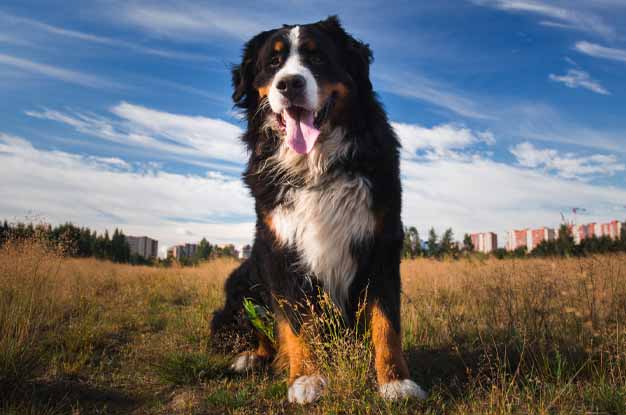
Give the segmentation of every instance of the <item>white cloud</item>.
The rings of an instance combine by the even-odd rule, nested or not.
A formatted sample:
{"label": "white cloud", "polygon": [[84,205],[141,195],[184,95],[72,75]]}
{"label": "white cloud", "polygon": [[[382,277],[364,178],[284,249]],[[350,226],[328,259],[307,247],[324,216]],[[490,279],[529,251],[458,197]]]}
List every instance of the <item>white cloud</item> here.
{"label": "white cloud", "polygon": [[559,211],[568,211],[575,206],[585,206],[594,220],[603,221],[616,218],[625,220],[626,211],[615,209],[623,206],[626,199],[626,189],[594,185],[585,182],[565,179],[542,171],[517,167],[481,158],[477,158],[467,161],[441,159],[420,163],[403,159],[401,169],[403,177],[403,222],[408,225],[416,225],[423,238],[431,225],[440,232],[451,226],[460,240],[465,232],[492,231],[499,233],[500,244],[504,244],[504,232],[512,228],[550,226],[557,227],[560,221]]}
{"label": "white cloud", "polygon": [[549,79],[555,82],[561,83],[570,88],[583,88],[602,95],[610,95],[610,92],[601,85],[599,81],[592,79],[588,73],[582,70],[576,69],[569,69],[565,75],[560,75],[550,74]]}
{"label": "white cloud", "polygon": [[125,102],[121,102],[109,110],[117,117],[116,119],[80,112],[62,112],[46,109],[42,111],[26,111],[27,115],[38,118],[52,120],[71,126],[79,132],[124,145],[144,148],[163,155],[175,155],[188,158],[187,161],[212,159],[241,164],[245,161],[245,151],[239,139],[241,128],[222,120],[200,116],[191,116],[164,112]]}
{"label": "white cloud", "polygon": [[[189,53],[168,50],[146,46],[118,39],[111,38],[78,31],[66,29],[40,22],[36,20],[6,14],[0,12],[0,17],[4,22],[4,24],[10,23],[18,27],[28,26],[55,35],[75,39],[82,41],[119,48],[123,48],[140,53],[172,59],[193,60],[207,60],[211,58],[200,55]],[[2,35],[0,35],[0,43],[2,40]]]}
{"label": "white cloud", "polygon": [[483,6],[491,7],[508,12],[515,12],[535,14],[552,20],[543,20],[541,24],[566,29],[582,31],[596,34],[608,38],[614,38],[616,34],[615,29],[604,21],[601,17],[593,13],[590,8],[585,5],[565,3],[561,6],[554,2],[541,1],[537,0],[473,0],[474,3]]}
{"label": "white cloud", "polygon": [[605,47],[600,45],[584,41],[576,42],[575,49],[580,52],[593,57],[606,59],[623,62],[626,62],[626,50],[622,49],[612,48]]}
{"label": "white cloud", "polygon": [[415,124],[394,123],[392,125],[398,136],[401,142],[403,150],[403,157],[408,158],[415,158],[420,153],[424,153],[425,157],[431,159],[446,157],[462,158],[466,157],[456,150],[462,150],[482,142],[489,145],[495,144],[495,140],[494,136],[490,131],[476,132],[468,128],[452,124],[445,124],[428,128]]}
{"label": "white cloud", "polygon": [[578,156],[572,153],[561,153],[553,149],[539,149],[529,142],[523,142],[510,149],[511,153],[516,157],[519,164],[524,167],[539,169],[543,169],[549,172],[555,172],[561,177],[568,179],[587,179],[593,176],[611,176],[617,173],[626,171],[626,165],[619,162],[614,155],[607,155],[597,154],[589,156]]}
{"label": "white cloud", "polygon": [[[192,175],[175,174],[162,171],[143,173],[128,170],[126,161],[118,159],[103,159],[56,151],[46,151],[35,148],[25,139],[0,133],[0,175],[4,178],[0,192],[0,212],[8,218],[22,218],[31,211],[55,223],[69,221],[101,230],[122,227],[127,234],[143,234],[158,238],[161,247],[206,237],[211,241],[221,243],[232,242],[240,244],[251,241],[253,234],[253,203],[239,178],[228,178],[220,174]],[[190,233],[179,229],[188,229]]]}
{"label": "white cloud", "polygon": [[44,76],[62,81],[87,87],[98,88],[122,88],[122,86],[108,80],[98,77],[80,72],[66,69],[25,59],[20,58],[0,53],[0,65],[5,65],[23,70],[32,73]]}
{"label": "white cloud", "polygon": [[[204,175],[187,175],[156,171],[141,173],[105,161],[63,152],[39,150],[22,138],[0,134],[0,174],[3,178],[3,185],[0,189],[0,212],[11,219],[34,213],[55,223],[69,221],[99,230],[121,227],[127,234],[152,236],[159,240],[161,249],[172,244],[194,241],[204,236],[214,243],[247,243],[252,240],[254,229],[254,205],[239,178],[229,178],[217,172],[208,172]],[[626,198],[626,190],[564,179],[539,170],[511,166],[478,157],[466,161],[445,159],[415,161],[402,159],[403,195],[403,218],[406,224],[417,225],[423,236],[431,225],[440,231],[450,225],[460,238],[464,232],[490,230],[502,233],[507,229],[525,226],[558,225],[559,211],[576,206],[585,206],[596,220],[612,219]],[[607,161],[598,156],[593,156],[597,163]]]}

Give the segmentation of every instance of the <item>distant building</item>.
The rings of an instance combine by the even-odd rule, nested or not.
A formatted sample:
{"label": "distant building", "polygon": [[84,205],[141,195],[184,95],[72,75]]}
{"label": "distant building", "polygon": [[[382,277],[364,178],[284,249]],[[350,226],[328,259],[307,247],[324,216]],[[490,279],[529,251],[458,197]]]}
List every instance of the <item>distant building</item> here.
{"label": "distant building", "polygon": [[584,224],[574,226],[573,233],[573,237],[576,244],[580,244],[582,240],[589,238],[595,237],[599,238],[603,237],[607,237],[615,240],[620,238],[621,234],[622,223],[617,220],[614,220],[607,223],[601,224],[594,223]]}
{"label": "distant building", "polygon": [[239,252],[239,259],[244,260],[249,258],[251,254],[252,249],[251,245],[247,244],[248,245],[244,245]]}
{"label": "distant building", "polygon": [[472,242],[475,251],[485,253],[489,253],[495,251],[498,247],[497,234],[490,232],[486,232],[484,233],[476,233],[470,235]]}
{"label": "distant building", "polygon": [[145,236],[135,237],[137,236],[127,236],[126,238],[130,248],[131,255],[137,255],[142,257],[146,259],[150,259],[158,257],[158,241]]}
{"label": "distant building", "polygon": [[507,232],[507,236],[506,249],[509,251],[513,251],[517,249],[522,247],[527,249],[529,240],[529,229],[524,229],[522,230],[514,230]]}
{"label": "distant building", "polygon": [[186,244],[177,245],[170,247],[167,251],[167,258],[173,258],[179,260],[183,258],[188,258],[192,257],[197,253],[198,249],[198,244],[193,244],[188,243]]}
{"label": "distant building", "polygon": [[546,242],[555,240],[556,234],[555,230],[551,228],[544,227],[530,231],[528,235],[527,248],[529,252],[533,250],[540,244],[545,241]]}
{"label": "distant building", "polygon": [[622,223],[616,220],[611,221],[611,222],[601,225],[602,235],[610,238],[616,240],[621,237],[621,233]]}

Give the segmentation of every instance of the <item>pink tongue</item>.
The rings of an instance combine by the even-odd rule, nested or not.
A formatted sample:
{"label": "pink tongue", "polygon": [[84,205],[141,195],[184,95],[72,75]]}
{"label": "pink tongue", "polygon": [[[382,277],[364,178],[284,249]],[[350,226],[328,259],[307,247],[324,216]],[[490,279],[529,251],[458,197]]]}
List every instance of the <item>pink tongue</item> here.
{"label": "pink tongue", "polygon": [[314,125],[314,114],[310,111],[301,111],[298,119],[292,117],[291,112],[285,109],[282,114],[283,118],[285,121],[287,140],[288,145],[295,151],[300,154],[308,154],[312,149],[320,133],[320,132]]}

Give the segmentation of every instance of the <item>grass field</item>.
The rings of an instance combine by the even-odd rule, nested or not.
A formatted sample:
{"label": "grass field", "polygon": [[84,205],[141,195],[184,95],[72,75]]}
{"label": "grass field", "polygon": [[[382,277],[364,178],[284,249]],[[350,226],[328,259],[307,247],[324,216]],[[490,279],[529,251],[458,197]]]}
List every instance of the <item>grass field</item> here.
{"label": "grass field", "polygon": [[580,259],[477,261],[438,262],[424,259],[403,262],[403,343],[413,378],[430,392],[428,401],[387,403],[376,396],[367,332],[357,339],[352,335],[313,340],[315,353],[320,359],[322,372],[330,378],[329,390],[319,403],[304,408],[286,403],[285,375],[269,369],[243,377],[227,373],[230,356],[214,352],[208,343],[211,312],[223,302],[221,287],[226,276],[238,264],[232,260],[216,260],[195,268],[154,268],[120,265],[88,259],[67,259],[34,242],[23,245],[7,244],[0,250],[0,412],[12,414],[98,414],[121,413],[145,414],[412,413],[440,414],[531,413],[589,413],[626,414],[626,256],[605,256]]}

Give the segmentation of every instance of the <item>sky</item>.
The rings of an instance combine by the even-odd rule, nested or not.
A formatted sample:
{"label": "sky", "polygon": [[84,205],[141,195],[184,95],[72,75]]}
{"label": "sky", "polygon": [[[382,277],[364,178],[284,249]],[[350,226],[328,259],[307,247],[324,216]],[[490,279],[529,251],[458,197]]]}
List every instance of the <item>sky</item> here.
{"label": "sky", "polygon": [[242,244],[252,242],[254,223],[253,201],[240,179],[247,154],[237,138],[245,127],[230,100],[230,67],[239,62],[243,43],[256,33],[285,24],[310,23],[337,13],[348,32],[371,46],[375,59],[371,69],[372,82],[402,143],[403,217],[405,225],[415,226],[423,237],[431,226],[439,232],[451,226],[460,240],[465,232],[494,231],[503,246],[507,229],[559,225],[562,212],[571,221],[573,207],[586,209],[575,218],[578,222],[626,220],[626,0],[465,0],[426,2],[400,1],[311,1],[287,0],[263,2],[105,0],[81,1],[4,0],[0,8],[0,218],[61,223],[68,221],[100,231],[120,227],[129,235],[147,235],[159,240],[162,253],[171,244],[196,241],[205,236],[210,242]]}

